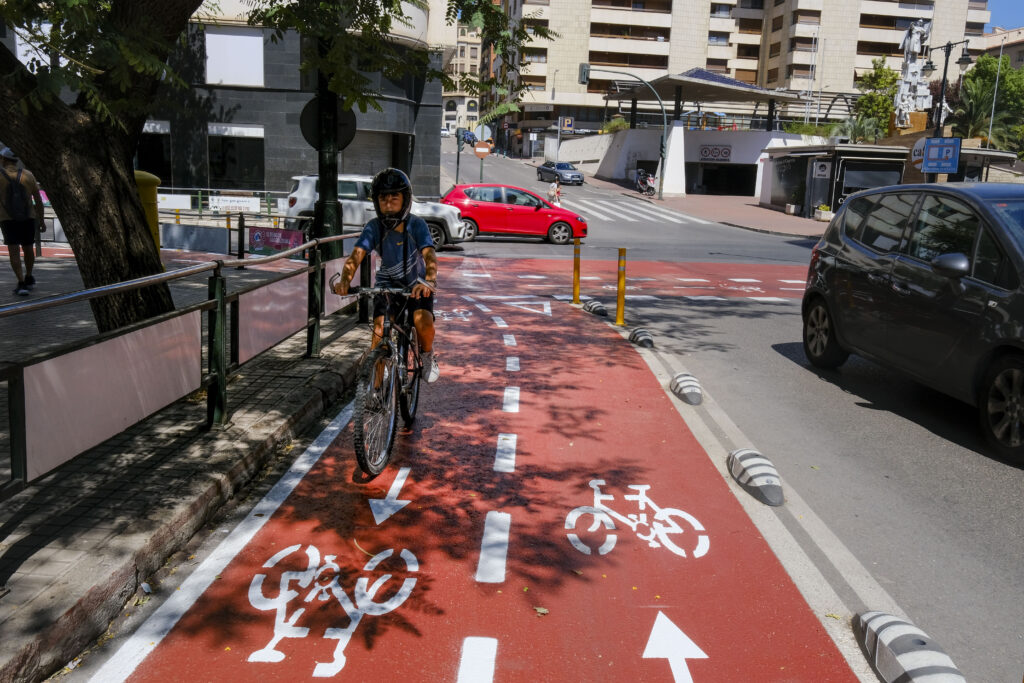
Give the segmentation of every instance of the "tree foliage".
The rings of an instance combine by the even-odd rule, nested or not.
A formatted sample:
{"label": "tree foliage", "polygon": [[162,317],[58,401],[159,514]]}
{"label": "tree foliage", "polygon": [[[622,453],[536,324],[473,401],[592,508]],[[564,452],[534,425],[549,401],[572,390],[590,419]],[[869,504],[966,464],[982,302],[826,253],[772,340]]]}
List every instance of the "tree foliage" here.
{"label": "tree foliage", "polygon": [[874,141],[886,134],[878,120],[873,117],[859,115],[847,119],[833,126],[830,132],[832,136],[847,138],[854,143]]}
{"label": "tree foliage", "polygon": [[[41,180],[75,253],[86,287],[96,287],[161,272],[162,266],[134,186],[133,159],[144,124],[161,91],[188,86],[171,66],[176,50],[187,47],[190,22],[202,5],[200,0],[6,0],[0,3],[0,19],[38,53],[26,66],[8,49],[0,45],[0,140],[14,149]],[[405,78],[450,80],[428,53],[400,47],[388,37],[393,28],[411,23],[405,8],[423,9],[425,0],[246,0],[249,23],[270,28],[278,40],[287,30],[320,40],[321,49],[303,53],[302,70],[321,70],[345,107],[378,108],[373,71],[398,82]],[[481,30],[484,48],[492,50],[503,66],[493,77],[489,72],[469,84],[478,90],[500,92],[503,107],[512,108],[521,91],[515,86],[519,47],[531,39],[524,26],[513,22],[493,0],[448,0],[445,20],[451,25],[459,16]],[[108,330],[174,309],[167,286],[157,285],[136,292],[92,301],[99,329]],[[532,29],[539,38],[552,37],[545,28]]]}
{"label": "tree foliage", "polygon": [[858,118],[871,118],[887,124],[894,109],[894,99],[898,89],[899,73],[885,65],[885,58],[877,58],[872,61],[872,70],[862,75],[856,83],[858,89],[863,93],[857,100],[854,106],[854,112]]}
{"label": "tree foliage", "polygon": [[997,108],[993,117],[993,91],[983,79],[963,79],[959,105],[952,115],[952,131],[954,135],[964,138],[982,138],[988,143],[990,127],[992,134],[992,141],[995,146],[1002,146],[1010,132],[1011,122],[1018,121],[1009,112]]}

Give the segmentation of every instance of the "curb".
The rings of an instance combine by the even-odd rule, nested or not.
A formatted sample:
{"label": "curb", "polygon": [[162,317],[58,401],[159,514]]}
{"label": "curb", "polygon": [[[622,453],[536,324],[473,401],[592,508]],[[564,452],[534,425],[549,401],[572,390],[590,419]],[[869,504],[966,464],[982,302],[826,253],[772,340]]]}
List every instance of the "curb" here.
{"label": "curb", "polygon": [[[203,463],[196,483],[181,495],[182,501],[150,530],[137,548],[118,553],[116,544],[107,552],[94,555],[75,570],[81,576],[103,577],[89,588],[48,627],[37,631],[34,639],[12,655],[0,670],[0,681],[40,680],[58,670],[104,633],[142,582],[161,567],[166,559],[188,542],[209,520],[247,484],[278,449],[310,427],[334,405],[354,383],[359,354],[328,359],[324,368],[317,370],[300,386],[283,395],[277,403],[285,412],[276,412],[258,418],[246,429],[231,425],[200,438],[199,442],[209,439],[214,449]],[[349,324],[328,340],[328,344],[345,344],[344,338],[357,326]],[[150,521],[160,512],[150,511]]]}

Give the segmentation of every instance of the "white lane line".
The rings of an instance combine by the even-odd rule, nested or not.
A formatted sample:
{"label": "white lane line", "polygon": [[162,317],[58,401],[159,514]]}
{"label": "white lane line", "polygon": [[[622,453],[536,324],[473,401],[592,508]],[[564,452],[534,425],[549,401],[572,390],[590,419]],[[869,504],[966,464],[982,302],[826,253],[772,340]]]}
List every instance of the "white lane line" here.
{"label": "white lane line", "polygon": [[520,391],[519,387],[506,387],[504,391],[502,412],[519,412],[519,405]]}
{"label": "white lane line", "polygon": [[805,280],[795,280],[781,279],[783,280],[779,280],[779,282],[787,284],[805,284]]}
{"label": "white lane line", "polygon": [[492,316],[492,320],[498,328],[507,328],[508,324],[499,316]]}
{"label": "white lane line", "polygon": [[462,272],[458,273],[463,277],[468,277],[473,278],[477,277],[482,278],[491,278],[491,273],[480,273]]}
{"label": "white lane line", "polygon": [[762,281],[757,279],[743,278],[729,278],[729,282],[746,283],[759,283]]}
{"label": "white lane line", "polygon": [[678,278],[677,276],[676,280],[683,282],[699,282],[706,283],[711,281],[704,278]]}
{"label": "white lane line", "polygon": [[498,472],[511,473],[515,471],[515,463],[517,440],[517,434],[500,433],[498,437],[497,447],[493,469]]}
{"label": "white lane line", "polygon": [[718,289],[718,287],[713,285],[706,285],[708,286],[700,285],[690,285],[688,286],[674,286],[673,289],[698,290],[711,290]]}
{"label": "white lane line", "polygon": [[486,516],[484,529],[475,580],[482,583],[501,583],[505,581],[505,573],[511,522],[511,514],[495,511],[489,511]]}
{"label": "white lane line", "polygon": [[598,281],[602,279],[600,276],[581,276],[579,280]]}
{"label": "white lane line", "polygon": [[693,301],[724,301],[727,299],[725,297],[711,296],[684,296],[684,298]]}
{"label": "white lane line", "polygon": [[154,650],[185,613],[217,578],[225,568],[262,528],[315,464],[351,419],[354,403],[349,403],[331,422],[264,497],[179,587],[138,629],[90,680],[97,683],[126,680],[144,659]]}
{"label": "white lane line", "polygon": [[518,372],[520,369],[520,362],[518,357],[511,356],[506,358],[506,372]]}
{"label": "white lane line", "polygon": [[547,279],[547,276],[539,275],[518,275],[517,277],[520,279]]}
{"label": "white lane line", "polygon": [[652,295],[636,295],[626,294],[623,298],[630,300],[658,300],[659,297]]}
{"label": "white lane line", "polygon": [[779,297],[765,297],[749,296],[751,297],[746,297],[747,299],[761,302],[788,302],[793,300]]}
{"label": "white lane line", "polygon": [[806,289],[803,287],[795,287],[797,288],[789,287],[780,287],[779,289],[783,291],[803,291]]}
{"label": "white lane line", "polygon": [[627,277],[624,279],[628,282],[637,282],[652,281],[656,281],[656,278],[646,277]]}
{"label": "white lane line", "polygon": [[498,642],[496,638],[476,637],[468,637],[464,639],[461,653],[457,678],[457,683],[492,683],[496,661],[496,654]]}
{"label": "white lane line", "polygon": [[491,309],[485,305],[480,303],[476,303],[475,306],[482,312],[487,313],[491,312]]}
{"label": "white lane line", "polygon": [[517,346],[516,341],[514,335],[509,334],[505,334],[503,337],[503,341],[505,346]]}

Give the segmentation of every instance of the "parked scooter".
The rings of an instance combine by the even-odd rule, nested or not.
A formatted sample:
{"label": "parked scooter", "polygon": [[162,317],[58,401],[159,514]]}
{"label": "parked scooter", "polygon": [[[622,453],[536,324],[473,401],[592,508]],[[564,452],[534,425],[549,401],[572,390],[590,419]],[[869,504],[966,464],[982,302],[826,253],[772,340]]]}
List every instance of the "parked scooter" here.
{"label": "parked scooter", "polygon": [[637,191],[648,196],[653,196],[656,192],[656,177],[642,169],[638,169],[636,176],[635,185]]}

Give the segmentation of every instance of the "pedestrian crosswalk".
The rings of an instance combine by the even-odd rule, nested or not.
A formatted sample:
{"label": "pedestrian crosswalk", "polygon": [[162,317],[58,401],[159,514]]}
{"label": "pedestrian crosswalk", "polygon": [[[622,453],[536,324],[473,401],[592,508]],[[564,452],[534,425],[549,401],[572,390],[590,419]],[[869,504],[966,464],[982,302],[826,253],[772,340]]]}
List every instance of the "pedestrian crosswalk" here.
{"label": "pedestrian crosswalk", "polygon": [[712,222],[653,205],[643,200],[630,198],[612,199],[598,199],[573,196],[562,198],[561,206],[588,218],[588,222],[598,221],[620,223],[656,222],[709,224]]}

